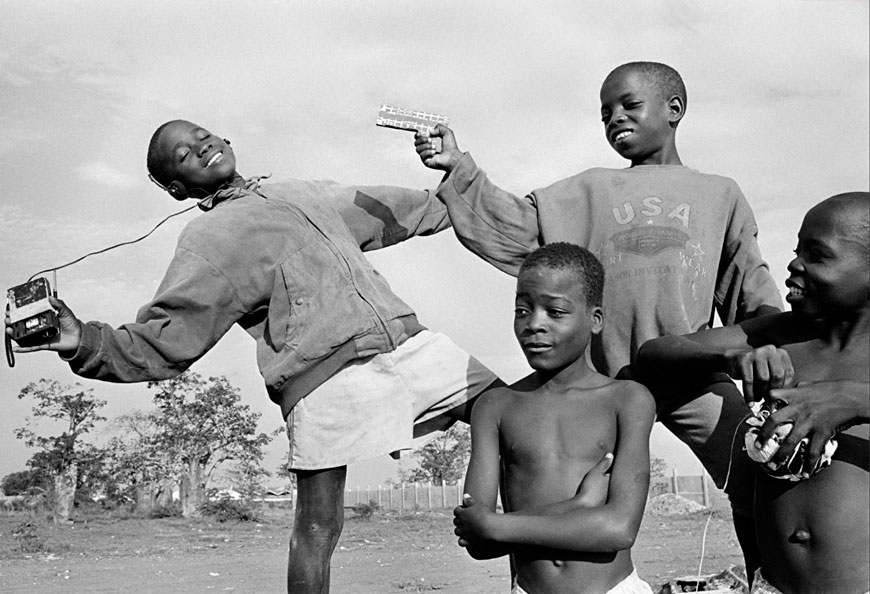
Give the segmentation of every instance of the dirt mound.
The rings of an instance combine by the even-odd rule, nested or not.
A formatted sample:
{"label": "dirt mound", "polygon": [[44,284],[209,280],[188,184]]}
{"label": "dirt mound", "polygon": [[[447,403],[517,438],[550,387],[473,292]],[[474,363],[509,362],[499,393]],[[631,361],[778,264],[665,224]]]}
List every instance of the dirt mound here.
{"label": "dirt mound", "polygon": [[675,494],[666,493],[653,498],[648,502],[647,511],[656,515],[683,515],[690,514],[706,510],[707,508],[700,504],[694,501]]}

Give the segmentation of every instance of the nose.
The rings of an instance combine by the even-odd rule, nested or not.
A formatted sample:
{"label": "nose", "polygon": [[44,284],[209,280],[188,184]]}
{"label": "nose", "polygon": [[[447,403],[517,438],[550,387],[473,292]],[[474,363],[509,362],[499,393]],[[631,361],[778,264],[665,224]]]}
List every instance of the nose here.
{"label": "nose", "polygon": [[198,158],[203,156],[213,147],[213,143],[210,137],[203,140],[200,145],[199,149],[197,152]]}
{"label": "nose", "polygon": [[533,334],[542,332],[546,330],[545,315],[541,312],[531,312],[528,316],[526,322],[526,331]]}
{"label": "nose", "polygon": [[617,127],[622,124],[626,121],[626,117],[624,113],[620,112],[614,112],[611,116],[608,123],[608,129],[611,130]]}
{"label": "nose", "polygon": [[798,254],[788,263],[787,269],[790,273],[795,274],[803,271],[803,263],[802,259]]}

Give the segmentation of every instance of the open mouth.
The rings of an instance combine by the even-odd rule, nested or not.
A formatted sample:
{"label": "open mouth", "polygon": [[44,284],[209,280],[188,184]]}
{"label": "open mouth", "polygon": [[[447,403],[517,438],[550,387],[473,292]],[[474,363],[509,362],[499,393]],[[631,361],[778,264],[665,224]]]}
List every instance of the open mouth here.
{"label": "open mouth", "polygon": [[208,161],[206,165],[207,168],[221,161],[223,157],[223,153],[219,151],[212,155],[212,156]]}
{"label": "open mouth", "polygon": [[613,143],[617,143],[627,138],[633,134],[633,130],[622,130],[616,134],[613,138]]}
{"label": "open mouth", "polygon": [[806,293],[804,288],[798,285],[792,281],[787,281],[786,285],[788,289],[788,293],[786,299],[790,301],[802,299]]}

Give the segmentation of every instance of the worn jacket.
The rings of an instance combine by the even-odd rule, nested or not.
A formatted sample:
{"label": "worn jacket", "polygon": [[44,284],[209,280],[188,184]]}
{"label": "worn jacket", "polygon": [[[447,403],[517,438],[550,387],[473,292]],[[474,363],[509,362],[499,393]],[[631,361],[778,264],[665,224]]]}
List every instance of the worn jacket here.
{"label": "worn jacket", "polygon": [[212,208],[189,223],[180,235],[175,254],[153,300],[141,308],[134,323],[114,329],[100,321],[83,324],[80,348],[68,362],[74,372],[84,377],[117,382],[131,382],[166,379],[181,373],[212,348],[234,323],[242,326],[256,341],[258,364],[271,398],[279,404],[285,417],[294,404],[350,360],[390,351],[421,328],[412,309],[393,293],[388,284],[363,255],[363,251],[383,248],[414,236],[433,234],[450,226],[447,211],[432,192],[390,187],[346,187],[331,182],[289,181],[222,190],[205,205]]}

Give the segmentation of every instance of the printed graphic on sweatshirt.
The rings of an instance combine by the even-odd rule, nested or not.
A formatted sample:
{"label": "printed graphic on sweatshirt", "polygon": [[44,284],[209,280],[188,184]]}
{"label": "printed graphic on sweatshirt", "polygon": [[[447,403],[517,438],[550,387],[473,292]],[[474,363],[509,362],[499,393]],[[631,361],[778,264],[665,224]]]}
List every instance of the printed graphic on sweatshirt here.
{"label": "printed graphic on sweatshirt", "polygon": [[[684,202],[666,211],[661,198],[654,196],[642,198],[638,207],[627,201],[620,207],[613,208],[612,212],[617,224],[628,228],[613,235],[610,239],[616,252],[633,254],[648,257],[654,257],[667,250],[684,250],[690,237],[685,230],[689,228],[690,205]],[[680,226],[674,226],[673,222],[678,222]]]}

